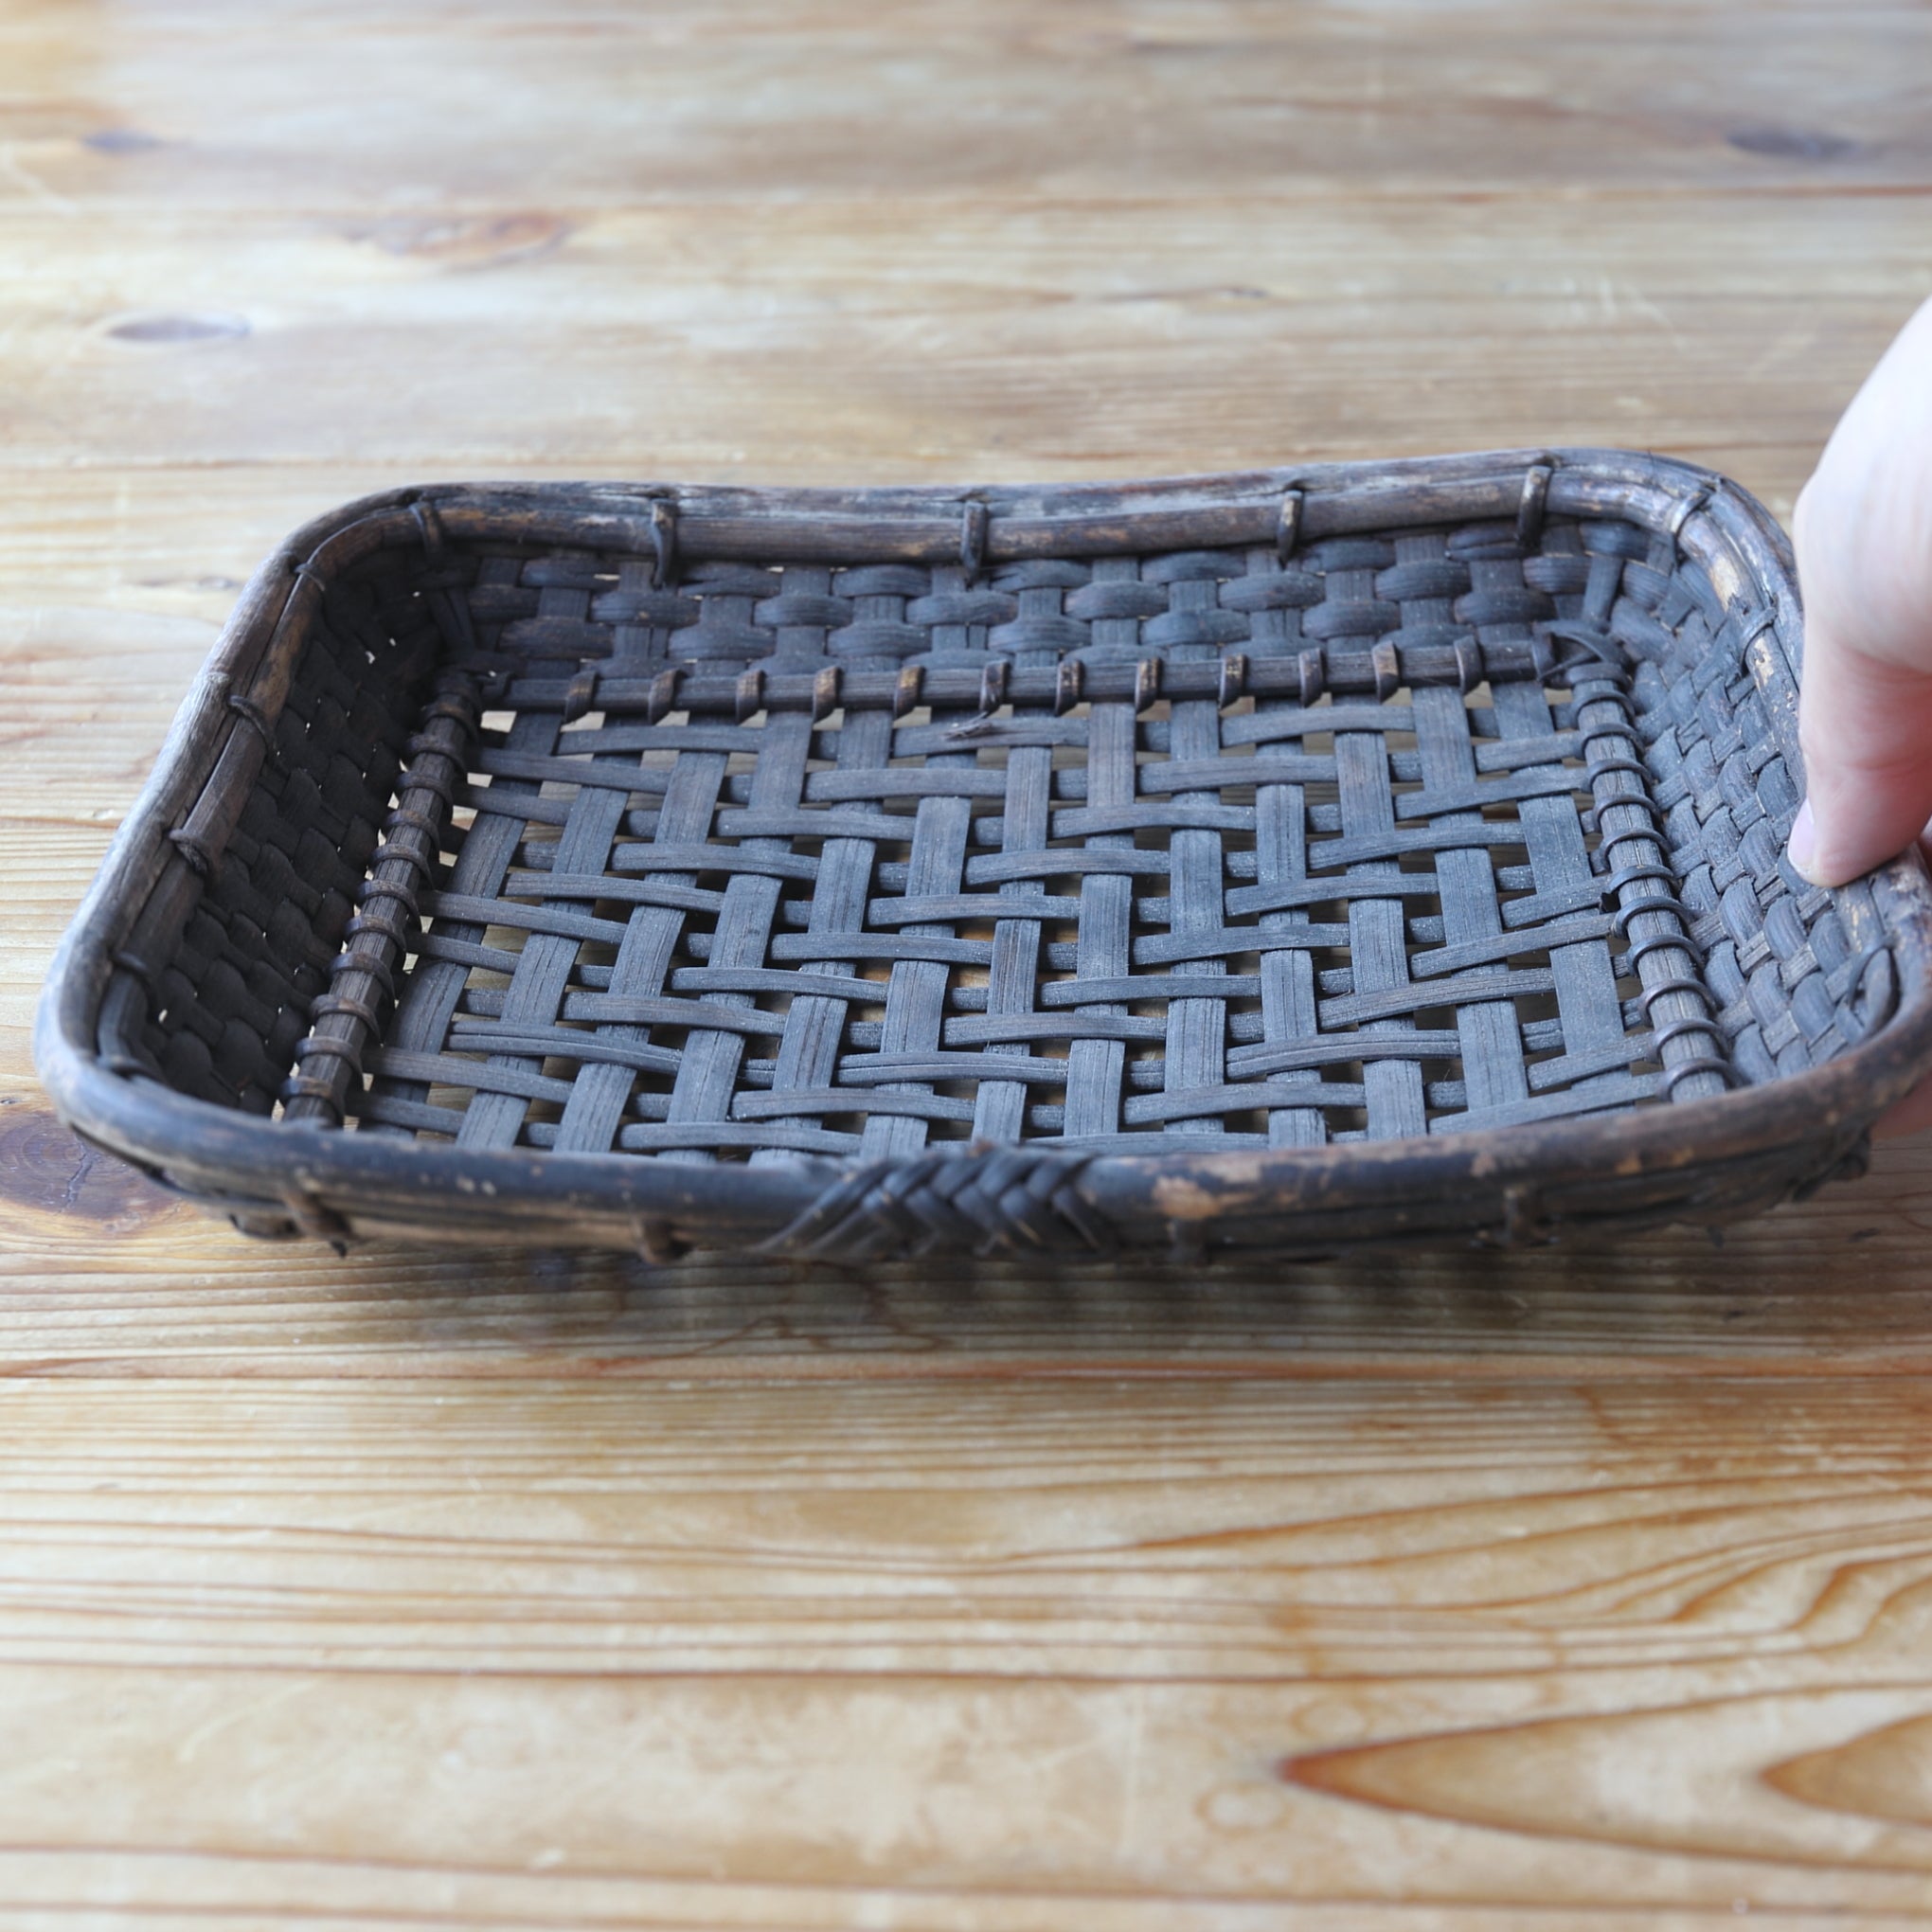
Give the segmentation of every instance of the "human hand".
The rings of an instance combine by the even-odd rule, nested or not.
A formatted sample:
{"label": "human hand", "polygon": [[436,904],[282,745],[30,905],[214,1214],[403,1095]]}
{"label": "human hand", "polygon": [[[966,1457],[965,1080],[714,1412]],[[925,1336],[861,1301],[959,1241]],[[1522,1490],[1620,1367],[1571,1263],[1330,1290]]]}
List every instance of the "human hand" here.
{"label": "human hand", "polygon": [[[1792,832],[1789,851],[1795,869],[1820,886],[1843,884],[1905,850],[1932,822],[1932,301],[1907,324],[1847,409],[1796,506],[1795,543],[1805,612],[1804,674],[1799,702],[1799,732],[1809,792]],[[1932,1082],[1883,1117],[1879,1131],[1898,1134],[1932,1124]]]}

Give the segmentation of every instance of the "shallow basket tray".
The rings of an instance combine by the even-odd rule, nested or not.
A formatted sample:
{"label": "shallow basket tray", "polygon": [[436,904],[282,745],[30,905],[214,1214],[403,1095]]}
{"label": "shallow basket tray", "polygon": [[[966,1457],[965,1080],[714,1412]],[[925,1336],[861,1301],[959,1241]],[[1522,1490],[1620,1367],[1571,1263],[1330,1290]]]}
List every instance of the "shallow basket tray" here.
{"label": "shallow basket tray", "polygon": [[1396,1241],[1527,1243],[1668,1219],[1726,1220],[1858,1169],[1869,1122],[1932,1058],[1927,880],[1913,858],[1833,893],[1805,886],[1780,857],[1801,786],[1795,727],[1800,625],[1785,543],[1762,508],[1717,475],[1645,456],[1524,452],[1104,488],[834,492],[603,486],[438,488],[369,498],[310,525],[252,581],[63,948],[43,1007],[37,1053],[55,1103],[81,1135],[259,1233],[627,1247],[661,1259],[696,1244],[849,1261],[916,1252],[1322,1251]]}

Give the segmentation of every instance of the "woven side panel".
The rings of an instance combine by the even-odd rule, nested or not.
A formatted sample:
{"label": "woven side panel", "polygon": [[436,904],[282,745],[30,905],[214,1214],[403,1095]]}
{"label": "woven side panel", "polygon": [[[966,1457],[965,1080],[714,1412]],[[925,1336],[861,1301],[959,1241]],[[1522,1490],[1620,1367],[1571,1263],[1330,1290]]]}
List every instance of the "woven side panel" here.
{"label": "woven side panel", "polygon": [[1703,572],[1678,564],[1671,543],[1610,525],[1598,541],[1623,559],[1607,627],[1631,662],[1645,757],[1683,902],[1693,915],[1690,935],[1703,951],[1723,1049],[1742,1076],[1754,1082],[1803,1070],[1854,1045],[1887,1015],[1897,987],[1879,916],[1863,884],[1826,893],[1789,871],[1782,852],[1803,789],[1779,750],[1772,727],[1773,707],[1795,707],[1796,691],[1783,659],[1766,639],[1776,614],[1762,608],[1723,609]]}
{"label": "woven side panel", "polygon": [[309,1025],[311,1002],[324,991],[380,833],[437,635],[413,562],[392,553],[369,560],[349,581],[331,587],[299,661],[266,759],[224,852],[215,861],[170,958],[139,961],[151,984],[142,1045],[171,1085],[199,1098],[268,1114]]}

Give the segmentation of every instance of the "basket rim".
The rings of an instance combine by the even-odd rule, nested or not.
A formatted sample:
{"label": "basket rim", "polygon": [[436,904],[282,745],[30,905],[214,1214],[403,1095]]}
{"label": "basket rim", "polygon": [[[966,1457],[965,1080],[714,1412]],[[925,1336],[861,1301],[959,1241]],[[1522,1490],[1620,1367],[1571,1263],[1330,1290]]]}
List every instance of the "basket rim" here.
{"label": "basket rim", "polygon": [[[264,561],[242,592],[56,954],[37,1009],[35,1065],[59,1115],[84,1137],[148,1171],[208,1185],[240,1211],[310,1204],[322,1219],[347,1212],[371,1228],[460,1200],[478,1239],[501,1239],[530,1213],[606,1225],[669,1221],[743,1238],[781,1227],[859,1163],[813,1156],[766,1166],[671,1162],[627,1154],[474,1150],[258,1118],[109,1067],[97,1053],[94,1031],[117,947],[136,908],[122,890],[200,791],[218,758],[227,698],[267,651],[320,552],[335,566],[416,527],[425,504],[450,535],[648,546],[654,507],[673,497],[684,553],[782,561],[868,553],[904,559],[956,555],[962,506],[979,505],[989,564],[1042,553],[1268,541],[1291,492],[1303,537],[1516,514],[1530,477],[1551,514],[1613,516],[1670,533],[1724,585],[1754,586],[1776,618],[1766,633],[1798,674],[1803,640],[1789,543],[1765,508],[1726,477],[1677,459],[1598,449],[1539,449],[1285,468],[1119,483],[840,490],[609,483],[441,484],[369,494],[312,519]],[[1900,998],[1889,1019],[1827,1064],[1718,1097],[1545,1124],[1305,1148],[1128,1154],[1020,1143],[1030,1156],[1080,1159],[1082,1193],[1126,1214],[1175,1224],[1347,1197],[1352,1207],[1616,1172],[1637,1175],[1748,1157],[1795,1141],[1852,1138],[1932,1067],[1932,885],[1916,847],[1869,876],[1895,933]],[[1795,719],[1779,718],[1781,749],[1798,766]]]}

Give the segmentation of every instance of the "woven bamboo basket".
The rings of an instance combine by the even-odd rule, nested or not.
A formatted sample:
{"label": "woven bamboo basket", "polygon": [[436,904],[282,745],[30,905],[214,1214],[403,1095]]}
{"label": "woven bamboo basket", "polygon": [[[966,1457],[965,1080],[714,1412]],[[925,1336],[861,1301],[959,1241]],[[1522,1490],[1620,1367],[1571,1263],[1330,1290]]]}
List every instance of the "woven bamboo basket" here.
{"label": "woven bamboo basket", "polygon": [[43,1005],[37,1053],[54,1101],[80,1134],[258,1234],[622,1247],[665,1260],[695,1244],[849,1261],[943,1249],[1030,1256],[1239,1249],[1306,1255],[1393,1241],[1522,1244],[1754,1212],[1861,1166],[1869,1123],[1932,1060],[1928,882],[1914,857],[1830,893],[1790,873],[1781,848],[1801,792],[1795,718],[1801,627],[1784,540],[1761,506],[1717,475],[1646,456],[1572,450],[1334,467],[1119,487],[849,492],[588,486],[444,487],[368,498],[308,526],[253,579],[63,945]]}

